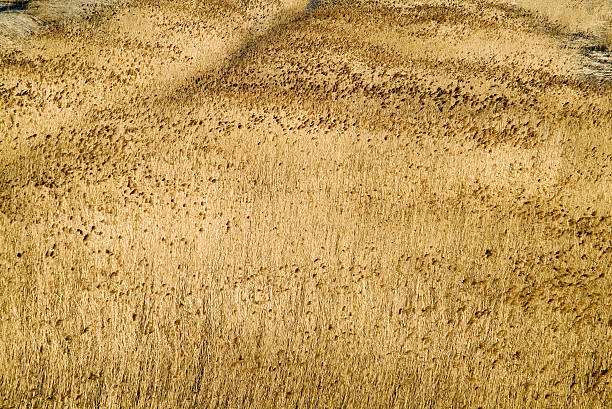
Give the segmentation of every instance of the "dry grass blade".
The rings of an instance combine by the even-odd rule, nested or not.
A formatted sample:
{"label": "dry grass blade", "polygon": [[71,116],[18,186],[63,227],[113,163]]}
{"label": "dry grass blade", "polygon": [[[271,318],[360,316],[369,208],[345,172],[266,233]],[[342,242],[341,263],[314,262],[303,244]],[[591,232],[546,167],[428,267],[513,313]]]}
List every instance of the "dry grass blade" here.
{"label": "dry grass blade", "polygon": [[507,2],[466,0],[324,0],[317,2],[286,0],[138,0],[81,11],[79,5],[93,2],[32,2],[26,9],[0,12],[0,29],[9,45],[0,55],[0,408],[605,408],[610,399],[610,291],[612,211],[612,126],[611,83],[581,73],[581,51],[564,45],[559,25]]}

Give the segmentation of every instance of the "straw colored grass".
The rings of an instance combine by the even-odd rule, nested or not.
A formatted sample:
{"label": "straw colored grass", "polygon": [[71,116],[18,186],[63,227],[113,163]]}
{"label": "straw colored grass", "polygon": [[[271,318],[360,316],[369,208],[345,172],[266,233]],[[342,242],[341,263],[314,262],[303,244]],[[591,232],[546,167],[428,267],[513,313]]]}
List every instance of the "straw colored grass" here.
{"label": "straw colored grass", "polygon": [[5,6],[25,3],[25,9],[16,11],[0,12],[0,50],[19,48],[31,35],[38,33],[46,26],[56,24],[64,24],[69,21],[82,16],[87,16],[98,11],[105,6],[119,2],[115,0],[32,0],[28,1],[0,0],[0,7]]}
{"label": "straw colored grass", "polygon": [[110,6],[93,17],[74,21],[30,39],[0,59],[0,408],[41,408],[605,408],[610,399],[610,307],[612,143],[611,85],[577,76],[578,59],[531,16],[475,1],[323,2],[318,9],[305,13],[306,2],[155,1],[139,0],[126,7]]}
{"label": "straw colored grass", "polygon": [[514,0],[511,3],[538,14],[548,20],[559,25],[573,33],[585,34],[596,38],[598,42],[609,50],[612,50],[612,3],[608,0]]}

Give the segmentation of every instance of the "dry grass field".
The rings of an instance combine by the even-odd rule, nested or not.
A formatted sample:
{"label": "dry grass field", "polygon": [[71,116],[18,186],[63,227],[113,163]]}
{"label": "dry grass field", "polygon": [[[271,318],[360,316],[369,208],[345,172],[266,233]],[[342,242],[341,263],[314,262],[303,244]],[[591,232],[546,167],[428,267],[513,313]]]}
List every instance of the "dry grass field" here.
{"label": "dry grass field", "polygon": [[[513,0],[514,4],[539,15],[554,24],[558,24],[563,28],[572,32],[590,35],[596,37],[599,43],[608,48],[608,50],[612,49],[612,2],[607,0]],[[499,0],[499,4],[508,3],[506,0]]]}
{"label": "dry grass field", "polygon": [[604,408],[610,406],[612,227],[612,83],[581,76],[579,52],[566,46],[541,16],[491,0],[323,0],[317,8],[306,12],[308,0],[139,0],[113,5],[13,43],[0,54],[0,408]]}

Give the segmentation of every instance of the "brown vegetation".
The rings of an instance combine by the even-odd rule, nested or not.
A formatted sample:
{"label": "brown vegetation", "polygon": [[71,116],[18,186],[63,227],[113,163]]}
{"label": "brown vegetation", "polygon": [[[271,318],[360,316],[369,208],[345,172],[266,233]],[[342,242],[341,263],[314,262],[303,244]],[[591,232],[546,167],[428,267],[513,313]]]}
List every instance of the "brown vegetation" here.
{"label": "brown vegetation", "polygon": [[[525,9],[536,13],[547,20],[560,26],[572,33],[578,33],[594,37],[602,45],[608,48],[608,50],[612,49],[612,2],[607,0],[514,0],[513,3]],[[506,0],[498,1],[503,4],[509,2]]]}
{"label": "brown vegetation", "polygon": [[0,59],[0,407],[243,408],[604,408],[610,399],[610,309],[612,142],[611,85],[576,76],[577,57],[528,14],[482,1],[327,1],[311,13],[304,13],[306,2],[246,3],[220,0],[139,1],[52,30],[21,44]]}

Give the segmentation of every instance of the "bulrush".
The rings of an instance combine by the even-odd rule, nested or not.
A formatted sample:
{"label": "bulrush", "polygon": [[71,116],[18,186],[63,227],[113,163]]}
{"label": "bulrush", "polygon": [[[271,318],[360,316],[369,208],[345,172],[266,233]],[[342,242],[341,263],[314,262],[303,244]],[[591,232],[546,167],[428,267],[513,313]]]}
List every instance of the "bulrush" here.
{"label": "bulrush", "polygon": [[[581,73],[581,50],[563,45],[571,26],[544,21],[545,11],[530,12],[503,1],[322,0],[308,13],[308,0],[140,1],[103,6],[2,49],[0,68],[0,407],[243,408],[604,408],[609,398],[609,299],[611,254],[610,83]],[[32,15],[43,1],[33,1],[20,15]],[[533,10],[547,1],[515,2]],[[78,2],[54,2],[57,10]]]}

